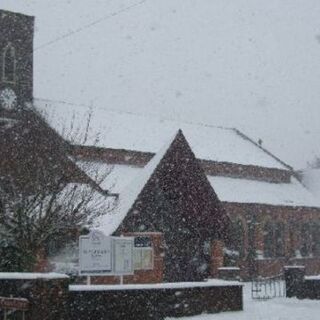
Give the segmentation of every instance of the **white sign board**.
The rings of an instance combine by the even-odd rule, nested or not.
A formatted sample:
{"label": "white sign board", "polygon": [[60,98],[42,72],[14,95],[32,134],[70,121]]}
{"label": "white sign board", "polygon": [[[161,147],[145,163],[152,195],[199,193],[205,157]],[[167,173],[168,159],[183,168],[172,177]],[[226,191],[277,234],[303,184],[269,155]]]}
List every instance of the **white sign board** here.
{"label": "white sign board", "polygon": [[79,247],[80,251],[79,253],[80,275],[89,275],[106,274],[112,272],[112,241],[110,237],[106,237],[102,232],[97,231],[93,231],[88,235],[84,236],[80,236],[79,241]]}
{"label": "white sign board", "polygon": [[108,237],[99,231],[94,230],[88,235],[79,237],[79,255],[80,275],[128,275],[134,273],[133,266],[133,238],[127,237]]}
{"label": "white sign board", "polygon": [[126,275],[132,274],[134,273],[133,262],[133,238],[125,238],[121,237],[117,238],[113,237],[114,249],[114,272],[115,274],[124,275],[128,274]]}

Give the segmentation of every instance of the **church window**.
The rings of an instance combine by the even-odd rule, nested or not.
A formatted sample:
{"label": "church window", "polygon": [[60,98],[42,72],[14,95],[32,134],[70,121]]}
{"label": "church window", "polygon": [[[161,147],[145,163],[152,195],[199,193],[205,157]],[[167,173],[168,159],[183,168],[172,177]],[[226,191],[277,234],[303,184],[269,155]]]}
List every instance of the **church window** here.
{"label": "church window", "polygon": [[11,45],[13,44],[8,44],[5,48],[3,52],[3,67],[2,65],[3,72],[2,77],[3,81],[12,83],[15,82],[16,61],[15,48]]}
{"label": "church window", "polygon": [[301,228],[300,231],[300,252],[302,257],[308,257],[319,256],[320,254],[320,227],[319,223],[311,222],[313,223],[304,223]]}
{"label": "church window", "polygon": [[243,255],[244,247],[244,233],[243,224],[241,220],[239,219],[234,220],[231,225],[230,236],[230,249],[235,252],[236,252],[238,256],[242,256]]}
{"label": "church window", "polygon": [[284,256],[284,224],[282,223],[267,222],[264,227],[264,257],[269,258],[277,257],[281,257]]}
{"label": "church window", "polygon": [[243,257],[244,253],[244,229],[242,220],[238,218],[236,218],[231,224],[229,229],[229,233],[228,242],[226,243],[226,247],[224,250],[224,264],[227,266],[233,266],[237,265],[238,262],[241,257]]}
{"label": "church window", "polygon": [[265,226],[264,229],[264,257],[266,257],[268,258],[273,256],[273,229],[272,224],[268,222]]}
{"label": "church window", "polygon": [[284,224],[282,223],[276,223],[275,226],[274,234],[275,240],[275,256],[278,257],[282,257],[285,255],[285,251],[284,234]]}
{"label": "church window", "polygon": [[320,256],[320,226],[319,222],[317,223],[313,223],[312,232],[312,241],[313,239],[312,246],[312,251],[314,256]]}
{"label": "church window", "polygon": [[304,223],[301,228],[300,234],[301,240],[300,252],[302,257],[307,257],[312,256],[312,239],[311,224],[309,223]]}

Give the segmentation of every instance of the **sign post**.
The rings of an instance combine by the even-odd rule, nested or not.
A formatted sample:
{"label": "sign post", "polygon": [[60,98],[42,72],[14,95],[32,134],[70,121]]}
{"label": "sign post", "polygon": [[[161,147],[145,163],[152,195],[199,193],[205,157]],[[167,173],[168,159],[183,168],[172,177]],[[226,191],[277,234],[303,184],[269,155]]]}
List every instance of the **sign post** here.
{"label": "sign post", "polygon": [[79,258],[80,270],[79,274],[82,275],[87,276],[87,284],[90,285],[91,281],[90,277],[93,276],[118,275],[119,276],[134,274],[133,257],[134,238],[130,237],[107,237],[101,231],[93,230],[87,235],[79,237]]}

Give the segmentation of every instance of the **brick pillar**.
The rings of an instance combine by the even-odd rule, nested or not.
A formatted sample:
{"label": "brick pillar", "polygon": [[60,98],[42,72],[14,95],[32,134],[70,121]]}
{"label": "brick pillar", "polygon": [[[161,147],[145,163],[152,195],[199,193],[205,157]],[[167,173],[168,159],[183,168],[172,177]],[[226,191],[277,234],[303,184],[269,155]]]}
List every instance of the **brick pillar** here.
{"label": "brick pillar", "polygon": [[44,249],[40,249],[36,255],[36,262],[34,266],[32,271],[35,272],[46,272],[50,269],[49,267],[49,263],[46,255]]}
{"label": "brick pillar", "polygon": [[291,297],[299,297],[303,288],[304,279],[305,275],[305,267],[303,266],[286,266],[284,269],[286,288],[286,297],[290,298]]}
{"label": "brick pillar", "polygon": [[223,266],[224,262],[224,257],[223,250],[224,246],[223,242],[218,240],[214,240],[212,244],[211,261],[211,276],[213,277],[217,277],[218,275],[218,269]]}

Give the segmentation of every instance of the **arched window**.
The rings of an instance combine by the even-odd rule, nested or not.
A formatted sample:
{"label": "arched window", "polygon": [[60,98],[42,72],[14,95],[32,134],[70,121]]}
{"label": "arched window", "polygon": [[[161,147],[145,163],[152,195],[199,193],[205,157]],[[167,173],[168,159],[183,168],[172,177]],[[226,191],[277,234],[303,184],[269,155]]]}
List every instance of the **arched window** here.
{"label": "arched window", "polygon": [[233,221],[232,222],[229,228],[229,240],[226,244],[224,261],[225,265],[236,265],[239,258],[243,257],[244,253],[244,230],[243,223],[241,219],[238,218]]}
{"label": "arched window", "polygon": [[242,221],[240,219],[236,219],[236,220],[232,222],[230,230],[230,249],[235,251],[237,252],[239,256],[242,256],[243,255],[244,247],[244,230]]}
{"label": "arched window", "polygon": [[269,222],[267,222],[264,227],[263,236],[264,234],[264,257],[270,258],[268,257],[273,257],[274,250],[273,237],[273,224]]}
{"label": "arched window", "polygon": [[2,77],[3,81],[8,82],[15,82],[16,60],[15,52],[15,48],[9,43],[5,48],[3,52],[3,72]]}
{"label": "arched window", "polygon": [[275,257],[280,257],[284,256],[284,227],[283,223],[267,222],[264,227],[264,257],[270,258]]}
{"label": "arched window", "polygon": [[312,249],[313,255],[319,257],[320,255],[320,223],[318,222],[314,222],[312,225]]}
{"label": "arched window", "polygon": [[310,223],[305,223],[301,225],[300,236],[301,240],[300,247],[300,252],[302,257],[307,257],[312,256],[312,228]]}
{"label": "arched window", "polygon": [[300,233],[300,253],[302,257],[306,257],[319,256],[320,254],[320,227],[319,223],[313,222],[308,222],[310,223],[305,223],[301,226]]}
{"label": "arched window", "polygon": [[289,236],[289,243],[290,257],[296,257],[297,255],[301,255],[297,251],[298,248],[296,246],[298,235],[297,229],[298,230],[299,230],[299,226],[297,222],[290,220],[288,224]]}

